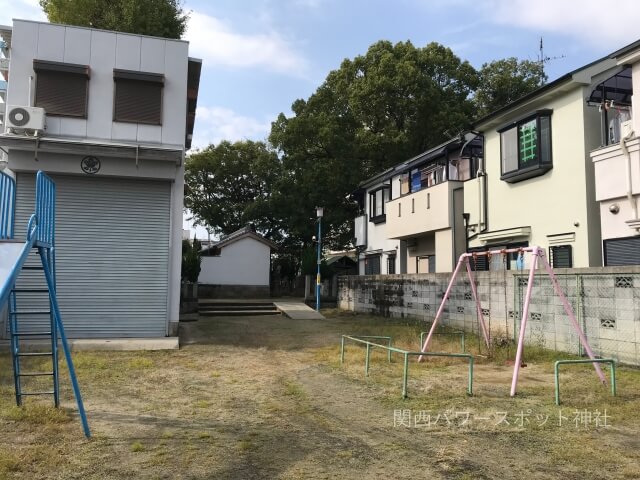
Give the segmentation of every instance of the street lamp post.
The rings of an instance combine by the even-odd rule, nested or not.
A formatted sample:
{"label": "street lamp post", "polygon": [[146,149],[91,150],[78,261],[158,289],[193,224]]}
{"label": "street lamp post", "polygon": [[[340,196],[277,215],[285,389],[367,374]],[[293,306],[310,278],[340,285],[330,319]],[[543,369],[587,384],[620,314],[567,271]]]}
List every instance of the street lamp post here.
{"label": "street lamp post", "polygon": [[316,310],[319,311],[320,309],[320,299],[321,277],[320,269],[321,267],[321,222],[323,215],[323,207],[316,207],[317,219],[318,226],[317,249],[317,268],[316,291]]}

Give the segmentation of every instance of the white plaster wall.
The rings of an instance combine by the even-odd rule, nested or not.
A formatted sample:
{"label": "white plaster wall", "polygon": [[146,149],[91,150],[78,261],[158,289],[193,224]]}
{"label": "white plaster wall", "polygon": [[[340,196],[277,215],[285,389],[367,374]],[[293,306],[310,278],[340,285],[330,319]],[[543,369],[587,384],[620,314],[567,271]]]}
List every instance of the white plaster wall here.
{"label": "white plaster wall", "polygon": [[[176,146],[183,146],[185,138],[188,50],[188,43],[183,41],[148,37],[83,28],[20,20],[14,20],[10,72],[11,76],[7,95],[9,105],[33,105],[34,88],[32,88],[32,99],[28,99],[29,75],[35,78],[33,59],[81,64],[90,66],[88,110],[87,119],[56,117],[47,117],[46,134],[76,137],[86,137],[105,140],[142,142]],[[165,74],[162,126],[112,122],[114,89],[113,68]]]}
{"label": "white plaster wall", "polygon": [[270,282],[270,247],[252,238],[243,238],[222,248],[220,256],[202,256],[201,272],[198,280],[199,284],[220,285],[237,285],[268,286]]}
{"label": "white plaster wall", "polygon": [[[77,27],[20,20],[15,20],[13,26],[9,85],[6,102],[11,105],[33,105],[35,87],[33,83],[29,99],[29,75],[35,78],[33,59],[89,65],[90,73],[87,119],[47,117],[45,135],[96,139],[108,142],[129,141],[184,149],[186,125],[186,110],[188,55],[188,42],[148,37]],[[101,168],[99,175],[115,177],[133,177],[172,180],[171,201],[171,221],[168,314],[168,322],[177,322],[179,315],[179,301],[184,171],[184,165],[177,166],[172,162],[141,160],[137,163],[132,159],[101,157]],[[165,74],[162,126],[113,122],[113,68]],[[37,161],[33,153],[10,150],[9,165],[14,171],[34,171],[41,169],[51,173],[82,174],[80,167],[81,156],[39,153]],[[268,285],[268,258],[267,254],[267,281]]]}
{"label": "white plaster wall", "polygon": [[[400,240],[388,240],[386,222],[375,224],[369,220],[370,212],[369,191],[373,190],[379,186],[369,188],[365,197],[365,211],[366,217],[365,221],[367,225],[367,242],[366,251],[376,250],[389,251],[396,251],[396,272],[400,274]],[[381,274],[387,274],[387,254],[383,254],[381,260]],[[358,262],[360,276],[365,274],[363,257]],[[385,211],[388,218],[391,213],[387,209],[389,202],[385,206]]]}
{"label": "white plaster wall", "polygon": [[[552,108],[552,147],[553,169],[542,176],[511,184],[501,180],[500,151],[500,136],[494,128],[485,132],[485,153],[487,178],[488,230],[492,231],[527,226],[531,227],[530,245],[537,245],[546,249],[549,245],[547,235],[567,233],[575,233],[575,242],[572,243],[575,267],[594,266],[594,254],[589,255],[589,222],[597,221],[588,208],[588,202],[595,203],[595,193],[587,188],[587,169],[594,168],[585,147],[585,135],[584,120],[586,115],[597,115],[597,109],[585,113],[584,88],[575,89],[543,104],[532,106],[531,111],[541,108]],[[478,198],[477,180],[465,183],[464,200],[465,210],[471,214],[470,224],[478,224],[479,217]],[[485,245],[474,238],[470,243],[471,248]],[[600,243],[599,234],[592,242]]]}

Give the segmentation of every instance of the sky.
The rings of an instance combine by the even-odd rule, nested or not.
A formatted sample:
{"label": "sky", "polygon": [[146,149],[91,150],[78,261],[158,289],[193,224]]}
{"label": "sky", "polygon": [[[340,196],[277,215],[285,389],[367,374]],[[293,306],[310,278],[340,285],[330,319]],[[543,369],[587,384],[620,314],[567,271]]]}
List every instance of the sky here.
{"label": "sky", "polygon": [[[264,0],[185,0],[184,8],[191,12],[186,38],[190,43],[190,55],[203,59],[203,64],[193,144],[196,149],[225,140],[265,140],[271,124],[282,111],[289,116],[291,104],[298,98],[306,99],[318,88],[331,70],[339,68],[341,61],[365,53],[370,45],[381,39],[396,42],[410,40],[417,48],[434,41],[451,48],[457,56],[479,69],[485,62],[508,57],[538,60],[540,37],[544,42],[544,55],[553,58],[544,65],[550,81],[612,52],[640,38],[640,26],[637,20],[637,0],[610,0],[605,4],[600,0]],[[46,20],[36,0],[0,0],[0,24],[11,25],[11,18]],[[198,228],[198,236],[206,239],[206,231]]]}

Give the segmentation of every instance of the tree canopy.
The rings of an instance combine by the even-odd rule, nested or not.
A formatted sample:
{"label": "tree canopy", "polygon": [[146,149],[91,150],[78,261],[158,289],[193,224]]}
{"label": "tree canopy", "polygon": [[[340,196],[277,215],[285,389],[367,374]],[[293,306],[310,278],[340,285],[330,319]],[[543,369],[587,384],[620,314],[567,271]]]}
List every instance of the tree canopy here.
{"label": "tree canopy", "polygon": [[297,100],[292,107],[294,115],[290,117],[281,114],[273,124],[269,140],[282,156],[285,175],[286,189],[279,189],[280,205],[296,205],[296,210],[288,212],[288,232],[300,239],[311,238],[313,226],[308,220],[317,205],[325,206],[326,217],[323,221],[329,243],[335,247],[347,245],[352,236],[351,225],[356,207],[345,197],[364,179],[416,154],[460,132],[473,115],[474,107],[470,97],[478,80],[472,65],[455,56],[451,50],[434,42],[419,49],[409,42],[392,43],[381,41],[372,45],[365,55],[343,61],[339,69],[329,73],[327,79],[308,100]]}
{"label": "tree canopy", "polygon": [[50,22],[146,35],[177,39],[181,38],[186,29],[189,13],[184,11],[180,0],[38,0]]}
{"label": "tree canopy", "polygon": [[408,42],[379,41],[371,46],[365,54],[343,61],[339,68],[329,73],[325,80],[308,99],[298,99],[291,105],[292,115],[280,114],[272,124],[268,145],[260,142],[225,142],[191,155],[186,166],[186,205],[193,213],[198,223],[211,226],[216,232],[229,233],[249,221],[254,222],[259,230],[280,244],[279,254],[283,260],[300,259],[305,248],[310,246],[316,227],[315,206],[324,206],[322,244],[338,249],[349,247],[353,235],[352,224],[358,208],[348,197],[362,181],[457,135],[468,129],[474,118],[501,107],[541,86],[547,78],[539,64],[511,58],[484,64],[479,72],[446,47],[434,42],[419,48]]}
{"label": "tree canopy", "polygon": [[277,210],[273,208],[272,199],[276,181],[281,177],[281,163],[274,151],[269,149],[264,142],[243,141],[234,143],[224,141],[216,146],[212,145],[191,155],[185,167],[185,207],[193,213],[195,223],[209,227],[213,232],[226,235],[240,229],[248,223],[254,223],[257,230],[268,238],[278,239],[279,231],[279,220],[275,217]]}
{"label": "tree canopy", "polygon": [[512,57],[483,64],[479,72],[479,82],[474,99],[479,117],[492,112],[518,99],[540,87],[546,82],[547,78],[541,63],[527,60],[520,61]]}

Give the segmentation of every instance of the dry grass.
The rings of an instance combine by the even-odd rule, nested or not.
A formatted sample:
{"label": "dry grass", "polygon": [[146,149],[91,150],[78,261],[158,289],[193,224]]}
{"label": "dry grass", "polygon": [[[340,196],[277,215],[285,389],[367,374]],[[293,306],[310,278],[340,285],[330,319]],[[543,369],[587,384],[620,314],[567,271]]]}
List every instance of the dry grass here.
{"label": "dry grass", "polygon": [[[203,319],[184,327],[180,352],[77,352],[74,356],[94,438],[87,442],[82,436],[64,366],[61,370],[63,409],[53,409],[46,399],[29,399],[23,408],[15,407],[9,356],[0,354],[0,478],[120,479],[141,478],[377,478],[382,476],[466,479],[501,478],[640,479],[640,370],[618,368],[619,397],[614,398],[598,383],[591,366],[574,366],[562,372],[562,410],[553,401],[553,360],[568,356],[528,347],[517,399],[508,397],[512,368],[513,346],[496,347],[492,357],[476,357],[473,397],[466,396],[467,363],[460,359],[434,358],[410,365],[409,399],[400,399],[402,368],[400,355],[388,363],[385,351],[373,350],[369,376],[365,378],[363,346],[348,344],[343,365],[339,361],[339,334],[391,335],[395,345],[412,350],[419,349],[419,334],[424,325],[332,311],[326,321],[294,322],[280,317]],[[412,414],[440,416],[439,424],[417,427],[394,426],[394,415],[408,409]],[[573,418],[581,412],[606,412],[609,426],[576,425]],[[434,351],[460,352],[459,339],[438,335],[431,346]],[[477,338],[469,336],[466,343],[473,354],[477,353]],[[496,424],[505,411],[511,424]],[[463,414],[488,420],[466,422]],[[519,413],[523,415],[523,425],[516,424]],[[559,427],[560,413],[568,419]]]}

